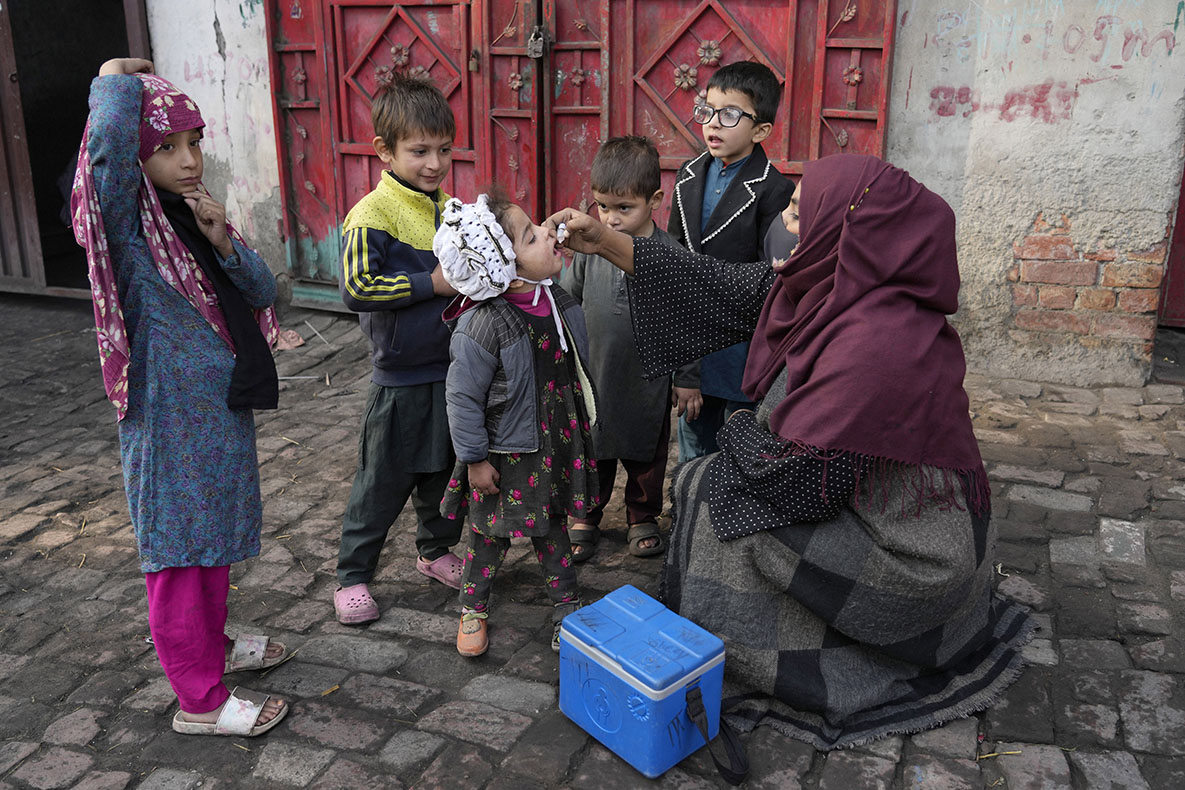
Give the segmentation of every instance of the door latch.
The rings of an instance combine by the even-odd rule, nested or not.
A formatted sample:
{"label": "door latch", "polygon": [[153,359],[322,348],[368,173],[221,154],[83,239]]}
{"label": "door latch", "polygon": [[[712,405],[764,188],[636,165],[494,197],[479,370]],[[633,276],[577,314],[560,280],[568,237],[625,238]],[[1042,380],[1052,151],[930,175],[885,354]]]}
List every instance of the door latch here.
{"label": "door latch", "polygon": [[526,44],[526,53],[528,58],[535,59],[540,59],[544,56],[544,52],[546,44],[546,30],[541,26],[535,26],[532,31]]}

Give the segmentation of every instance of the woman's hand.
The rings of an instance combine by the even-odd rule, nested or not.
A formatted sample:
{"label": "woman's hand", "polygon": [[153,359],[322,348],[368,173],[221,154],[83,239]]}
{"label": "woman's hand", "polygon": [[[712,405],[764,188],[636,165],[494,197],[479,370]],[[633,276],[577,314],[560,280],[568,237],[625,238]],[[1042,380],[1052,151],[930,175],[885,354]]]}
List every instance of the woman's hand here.
{"label": "woman's hand", "polygon": [[234,248],[227,234],[226,226],[225,207],[203,189],[182,193],[186,203],[194,213],[199,229],[224,259],[234,254]]}
{"label": "woman's hand", "polygon": [[547,219],[544,226],[558,231],[560,223],[566,226],[567,234],[564,244],[575,251],[586,253],[599,253],[599,246],[602,241],[602,237],[609,229],[589,215],[570,208],[566,208],[556,213]]}
{"label": "woman's hand", "polygon": [[555,213],[545,221],[544,226],[558,231],[559,225],[564,223],[567,234],[564,245],[577,252],[600,255],[627,274],[633,274],[633,239],[625,234],[610,229],[589,215],[574,209],[568,208]]}
{"label": "woman's hand", "polygon": [[495,495],[499,493],[497,485],[500,480],[500,476],[497,470],[486,460],[468,464],[469,481],[471,489],[486,495]]}
{"label": "woman's hand", "polygon": [[151,74],[155,72],[151,61],[140,58],[117,58],[109,60],[102,64],[98,76],[125,74],[146,73]]}

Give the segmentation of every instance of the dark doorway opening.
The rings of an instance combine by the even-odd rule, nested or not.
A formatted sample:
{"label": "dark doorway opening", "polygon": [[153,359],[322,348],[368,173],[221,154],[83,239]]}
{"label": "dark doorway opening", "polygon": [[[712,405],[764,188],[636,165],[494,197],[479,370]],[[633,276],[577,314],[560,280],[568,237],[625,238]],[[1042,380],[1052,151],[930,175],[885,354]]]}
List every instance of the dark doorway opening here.
{"label": "dark doorway opening", "polygon": [[47,287],[89,288],[85,258],[69,227],[68,199],[76,158],[88,112],[89,85],[104,60],[127,55],[129,47],[124,0],[41,0],[9,4],[17,73],[9,77],[19,83]]}

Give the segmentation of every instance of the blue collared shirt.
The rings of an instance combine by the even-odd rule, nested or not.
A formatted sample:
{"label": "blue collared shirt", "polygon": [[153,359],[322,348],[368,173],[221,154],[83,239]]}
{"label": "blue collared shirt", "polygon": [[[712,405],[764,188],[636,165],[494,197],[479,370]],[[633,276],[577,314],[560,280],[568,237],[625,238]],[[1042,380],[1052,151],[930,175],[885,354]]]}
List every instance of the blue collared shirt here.
{"label": "blue collared shirt", "polygon": [[746,156],[726,166],[721,159],[713,158],[707,169],[704,186],[701,217],[701,236],[704,231],[712,214],[724,193],[749,157]]}

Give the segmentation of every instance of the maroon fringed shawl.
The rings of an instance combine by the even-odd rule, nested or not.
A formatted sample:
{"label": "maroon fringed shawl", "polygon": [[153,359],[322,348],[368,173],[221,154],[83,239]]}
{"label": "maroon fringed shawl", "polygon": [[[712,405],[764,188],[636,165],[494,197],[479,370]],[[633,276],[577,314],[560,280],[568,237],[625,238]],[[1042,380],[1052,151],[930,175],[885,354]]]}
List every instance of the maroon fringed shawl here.
{"label": "maroon fringed shawl", "polygon": [[[945,318],[957,310],[959,282],[953,212],[944,200],[899,169],[871,156],[839,155],[805,163],[800,198],[800,242],[781,269],[765,303],[750,350],[742,389],[755,400],[765,397],[783,368],[787,369],[786,396],[772,411],[769,429],[804,453],[832,459],[846,454],[870,475],[903,474],[916,494],[918,508],[928,504],[955,505],[956,478],[965,476],[967,505],[977,515],[989,512],[989,486],[972,429],[963,381],[965,362],[959,336]],[[921,467],[935,467],[942,471],[941,480]]]}

